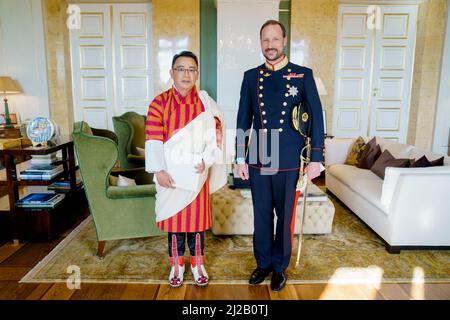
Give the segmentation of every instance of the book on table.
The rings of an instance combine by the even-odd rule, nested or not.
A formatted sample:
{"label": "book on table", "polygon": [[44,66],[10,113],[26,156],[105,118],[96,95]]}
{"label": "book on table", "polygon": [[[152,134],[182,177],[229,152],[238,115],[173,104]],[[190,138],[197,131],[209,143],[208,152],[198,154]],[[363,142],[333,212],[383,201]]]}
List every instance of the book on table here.
{"label": "book on table", "polygon": [[20,174],[20,179],[23,180],[50,180],[56,176],[64,171],[64,169],[62,165],[54,165],[48,164],[46,165],[32,165],[29,169],[21,171]]}
{"label": "book on table", "polygon": [[[49,185],[48,185],[47,189],[49,190],[60,191],[66,191],[70,190],[70,181],[68,180],[59,180],[61,181],[56,181]],[[77,189],[82,187],[83,185],[81,178],[77,178],[76,181],[76,187]]]}
{"label": "book on table", "polygon": [[21,138],[11,138],[7,139],[0,139],[0,150],[8,149],[11,148],[20,147],[21,145]]}
{"label": "book on table", "polygon": [[61,202],[65,198],[65,194],[51,193],[31,193],[16,202],[16,206],[22,208],[53,208]]}
{"label": "book on table", "polygon": [[56,172],[62,171],[63,170],[63,166],[62,165],[46,164],[41,164],[37,165],[33,165],[29,168],[21,172],[34,173],[43,173],[50,174]]}
{"label": "book on table", "polygon": [[59,160],[57,157],[57,155],[55,151],[54,153],[43,155],[32,155],[31,164],[34,165],[50,164]]}
{"label": "book on table", "polygon": [[50,180],[59,175],[62,171],[60,172],[56,172],[51,174],[41,173],[21,173],[20,175],[20,179],[23,180],[39,180],[46,181]]}
{"label": "book on table", "polygon": [[35,154],[31,156],[31,163],[35,162],[37,163],[41,163],[48,164],[56,161],[57,159],[56,152],[52,152],[54,153],[44,154]]}

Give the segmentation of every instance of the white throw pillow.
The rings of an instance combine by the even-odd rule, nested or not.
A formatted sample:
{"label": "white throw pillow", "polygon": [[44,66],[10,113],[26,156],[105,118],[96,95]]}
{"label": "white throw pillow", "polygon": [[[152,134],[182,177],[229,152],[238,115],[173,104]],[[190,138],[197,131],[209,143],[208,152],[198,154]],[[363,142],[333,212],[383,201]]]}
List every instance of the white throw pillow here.
{"label": "white throw pillow", "polygon": [[119,175],[118,178],[117,186],[136,186],[136,183],[134,179],[128,178],[121,175]]}
{"label": "white throw pillow", "polygon": [[136,147],[137,152],[139,156],[145,156],[145,150],[144,148]]}

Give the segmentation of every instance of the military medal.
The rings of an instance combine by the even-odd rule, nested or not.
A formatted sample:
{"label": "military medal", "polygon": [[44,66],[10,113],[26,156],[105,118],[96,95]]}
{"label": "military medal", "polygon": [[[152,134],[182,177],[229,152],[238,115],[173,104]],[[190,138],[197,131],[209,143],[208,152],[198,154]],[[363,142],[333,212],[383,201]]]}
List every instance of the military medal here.
{"label": "military medal", "polygon": [[285,75],[283,75],[283,78],[287,78],[289,80],[292,78],[303,78],[304,76],[304,74],[298,74],[291,72],[289,74]]}
{"label": "military medal", "polygon": [[290,86],[288,90],[288,92],[289,96],[293,96],[293,97],[297,96],[298,92],[298,91],[297,87],[293,86]]}

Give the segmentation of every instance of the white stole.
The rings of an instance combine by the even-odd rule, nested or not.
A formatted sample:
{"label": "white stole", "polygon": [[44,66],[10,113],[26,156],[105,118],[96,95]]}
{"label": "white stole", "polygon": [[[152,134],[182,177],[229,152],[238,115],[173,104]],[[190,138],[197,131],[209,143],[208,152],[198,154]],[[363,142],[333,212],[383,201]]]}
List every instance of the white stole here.
{"label": "white stole", "polygon": [[[173,216],[186,207],[196,198],[208,176],[209,180],[210,194],[216,191],[225,185],[227,180],[226,173],[226,163],[224,155],[226,130],[224,116],[213,99],[204,91],[200,91],[200,98],[205,108],[205,112],[203,112],[184,127],[178,131],[168,140],[163,145],[160,141],[146,140],[146,167],[147,171],[152,172],[152,168],[156,162],[161,169],[166,168],[164,157],[169,152],[174,153],[188,153],[201,155],[205,163],[205,171],[198,176],[199,181],[197,190],[192,191],[179,188],[165,188],[159,185],[155,175],[154,180],[157,193],[155,208],[157,222],[165,220]],[[216,138],[215,121],[214,117],[220,118],[222,129],[222,149],[217,148]]]}

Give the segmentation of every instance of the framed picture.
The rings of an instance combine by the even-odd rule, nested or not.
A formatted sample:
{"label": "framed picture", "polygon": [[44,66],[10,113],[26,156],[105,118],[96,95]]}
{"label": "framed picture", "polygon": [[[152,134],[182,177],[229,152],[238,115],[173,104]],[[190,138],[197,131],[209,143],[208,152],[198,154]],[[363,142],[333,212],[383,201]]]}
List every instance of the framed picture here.
{"label": "framed picture", "polygon": [[[10,115],[11,120],[11,124],[18,124],[17,119],[17,115],[13,113],[8,114]],[[1,113],[0,116],[5,119],[5,124],[6,122],[6,118],[4,113]]]}

